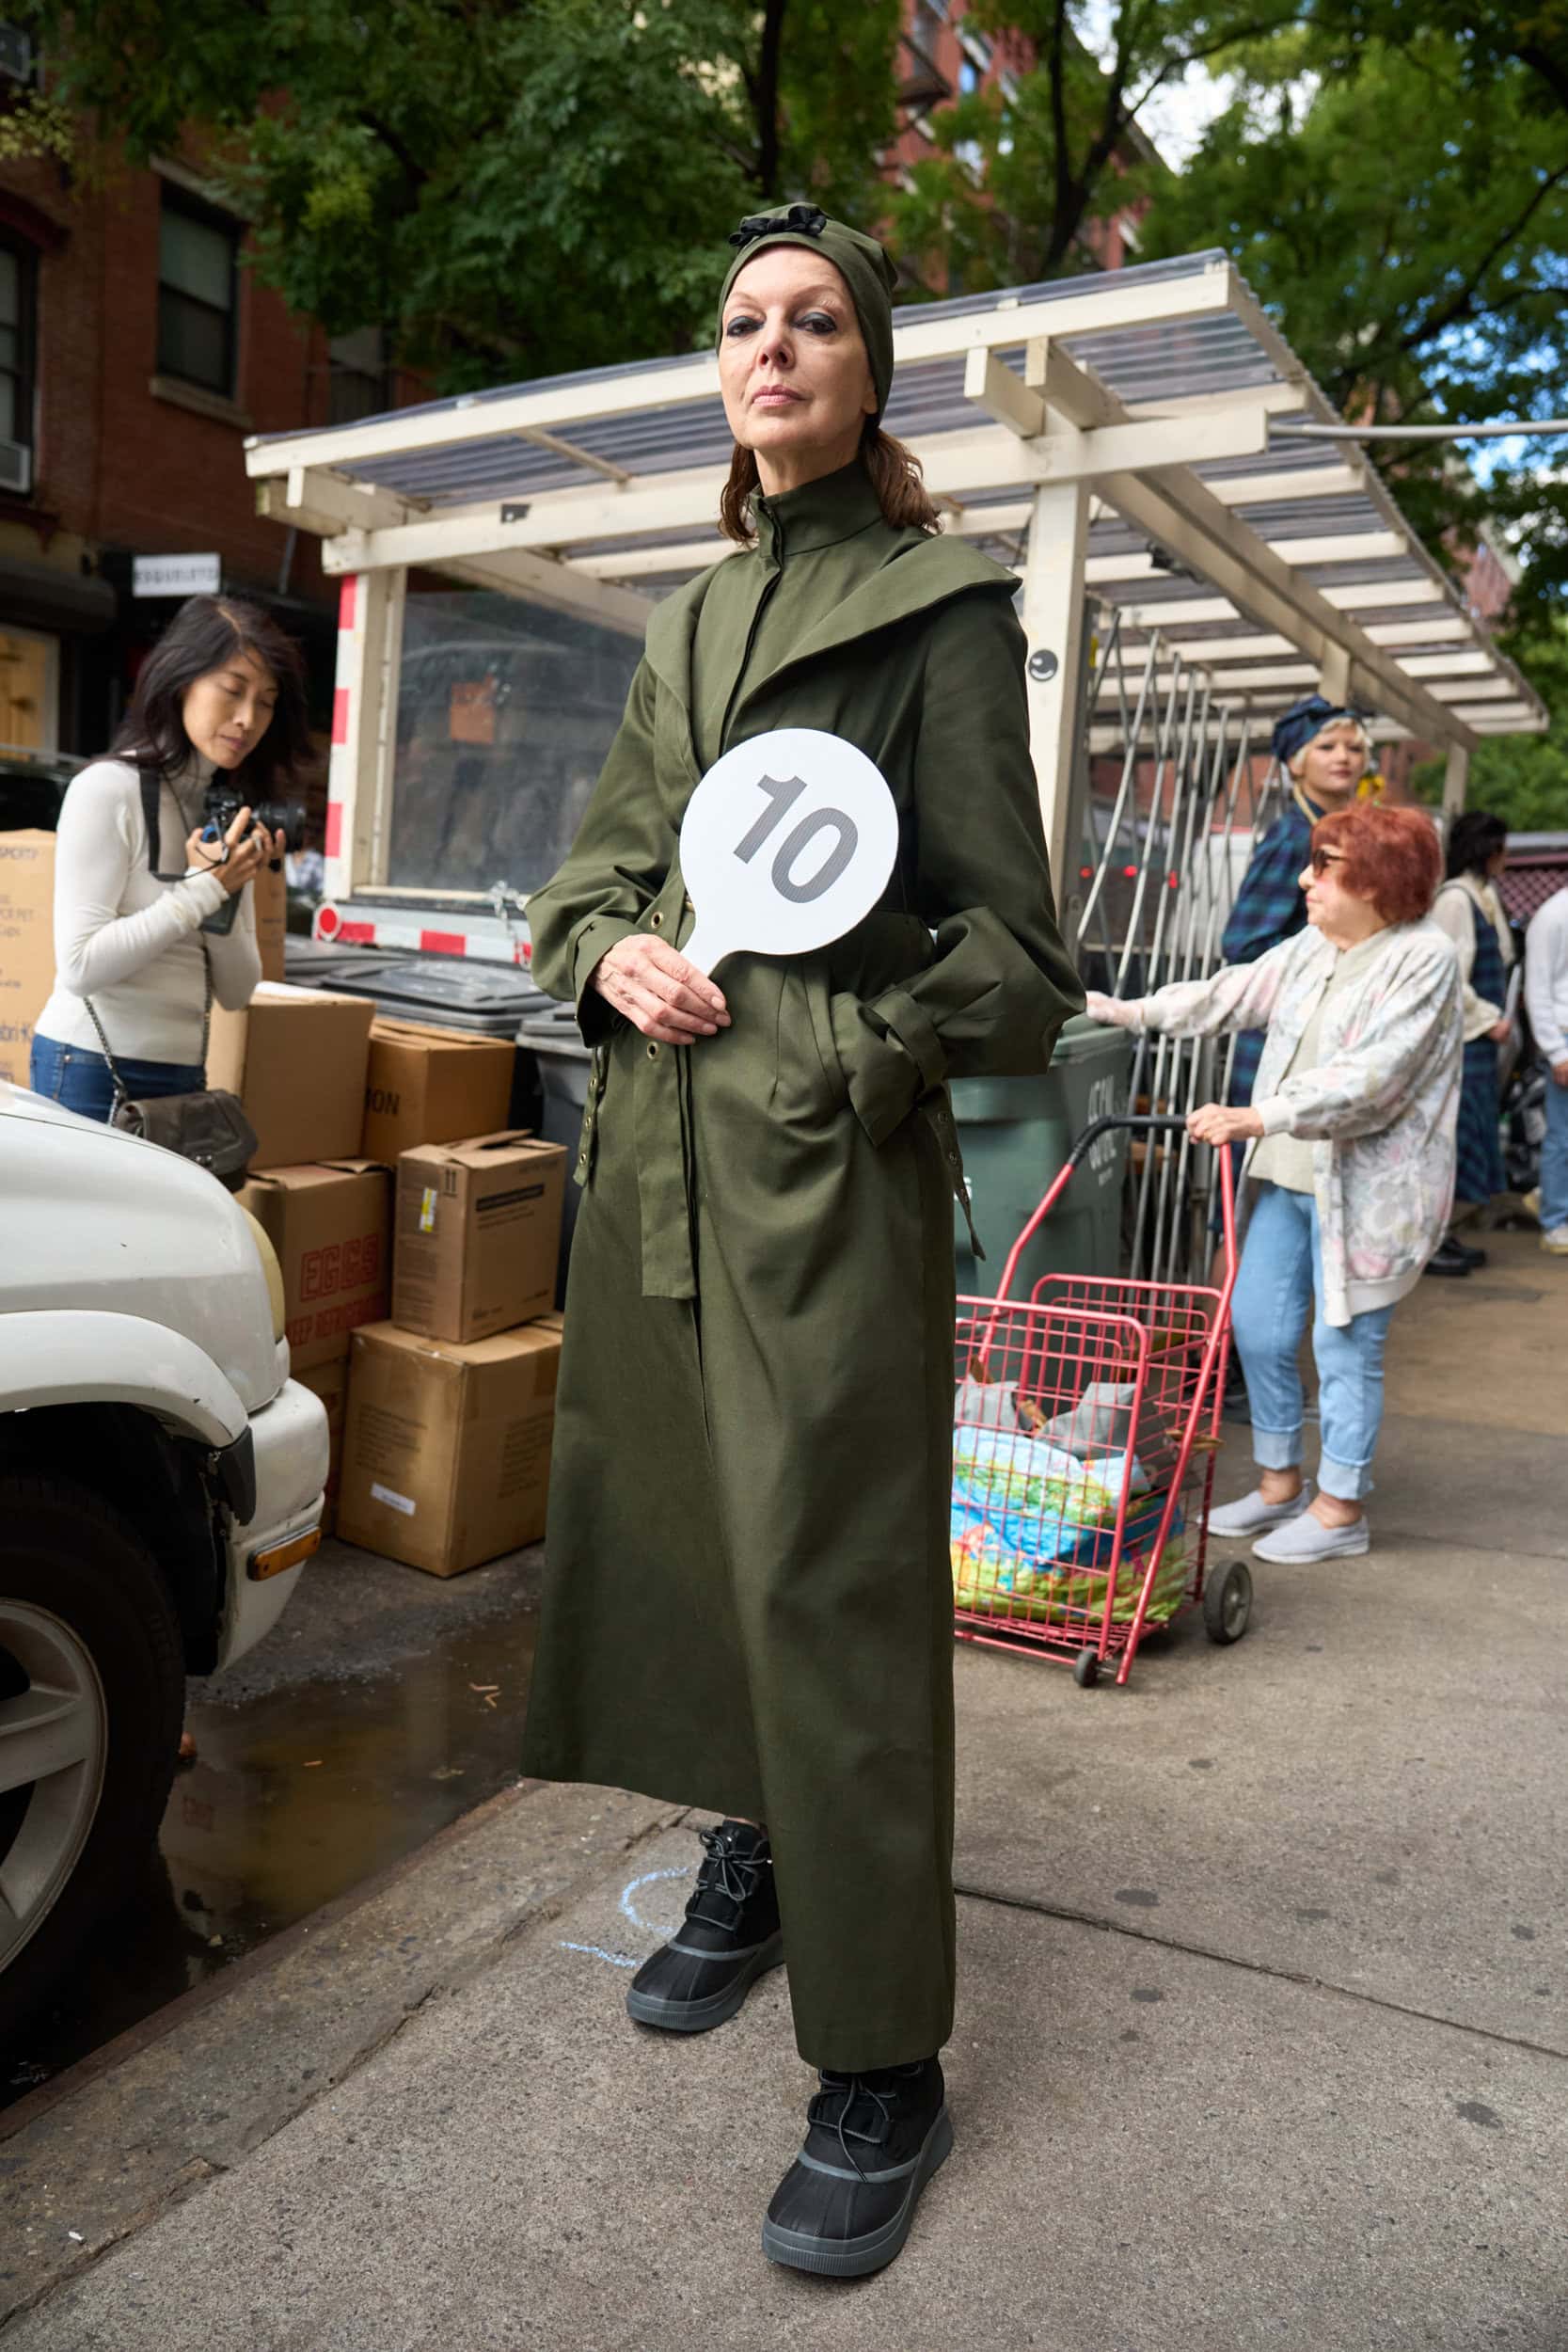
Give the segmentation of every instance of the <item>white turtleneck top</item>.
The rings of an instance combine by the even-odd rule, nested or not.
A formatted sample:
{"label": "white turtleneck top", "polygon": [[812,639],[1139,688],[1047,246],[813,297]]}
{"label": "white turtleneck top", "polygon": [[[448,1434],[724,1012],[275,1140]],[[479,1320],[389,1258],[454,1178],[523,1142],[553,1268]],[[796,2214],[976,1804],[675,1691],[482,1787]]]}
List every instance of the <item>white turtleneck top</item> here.
{"label": "white turtleneck top", "polygon": [[[193,1065],[199,1059],[206,981],[198,926],[224,903],[223,884],[213,872],[163,882],[150,869],[137,770],[129,761],[108,758],[93,762],[73,780],[66,793],[57,830],[54,914],[56,986],[35,1024],[38,1035],[97,1054],[103,1050],[82,998],[90,996],[116,1058]],[[233,1010],[247,1004],[261,977],[251,889],[245,886],[232,929],[227,935],[206,934],[216,1003]],[[164,873],[184,873],[187,837],[199,824],[211,764],[194,759],[184,771],[161,786],[158,867]]]}

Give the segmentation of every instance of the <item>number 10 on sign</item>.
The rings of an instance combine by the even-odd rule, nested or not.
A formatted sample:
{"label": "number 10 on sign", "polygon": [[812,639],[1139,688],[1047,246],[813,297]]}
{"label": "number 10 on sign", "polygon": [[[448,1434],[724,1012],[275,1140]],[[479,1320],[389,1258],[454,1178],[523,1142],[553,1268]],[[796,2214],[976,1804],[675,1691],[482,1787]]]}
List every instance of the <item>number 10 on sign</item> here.
{"label": "number 10 on sign", "polygon": [[893,797],[877,767],[852,744],[820,730],[782,728],[754,739],[724,755],[700,782],[688,807],[679,839],[682,873],[696,912],[695,928],[682,953],[700,969],[708,973],[730,952],[798,955],[827,946],[854,927],[880,898],[896,857],[898,828]]}

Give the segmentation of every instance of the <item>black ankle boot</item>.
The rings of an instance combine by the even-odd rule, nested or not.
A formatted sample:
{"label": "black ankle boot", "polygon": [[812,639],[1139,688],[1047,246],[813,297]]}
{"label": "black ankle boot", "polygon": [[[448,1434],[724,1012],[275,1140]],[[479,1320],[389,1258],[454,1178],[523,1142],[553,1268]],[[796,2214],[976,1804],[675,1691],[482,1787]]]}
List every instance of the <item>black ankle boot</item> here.
{"label": "black ankle boot", "polygon": [[910,2065],[861,2074],[820,2074],[820,2088],[809,2105],[806,2141],[774,2195],[761,2232],[763,2249],[772,2262],[817,2275],[847,2278],[865,2276],[890,2264],[905,2244],[922,2189],[951,2151],[953,2140],[940,2060],[934,2057]]}
{"label": "black ankle boot", "polygon": [[636,2022],[672,2031],[700,2032],[720,2025],[737,2011],[752,1982],[783,1961],[783,1944],[770,1850],[765,1831],[728,1820],[717,1829],[698,1832],[705,1854],[679,1934],[652,1956],[635,1975],[626,2001],[627,2011]]}

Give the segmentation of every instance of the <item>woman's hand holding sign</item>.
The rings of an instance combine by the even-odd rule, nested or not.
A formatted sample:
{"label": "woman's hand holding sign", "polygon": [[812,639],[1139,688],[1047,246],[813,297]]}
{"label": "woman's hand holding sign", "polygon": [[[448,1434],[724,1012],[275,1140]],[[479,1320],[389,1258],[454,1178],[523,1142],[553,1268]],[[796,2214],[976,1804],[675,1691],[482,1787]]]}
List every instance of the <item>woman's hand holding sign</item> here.
{"label": "woman's hand holding sign", "polygon": [[696,1037],[712,1036],[731,1022],[721,990],[664,941],[640,932],[623,939],[601,959],[592,974],[592,986],[645,1038],[673,1045],[690,1043]]}
{"label": "woman's hand holding sign", "polygon": [[684,1045],[730,1025],[724,997],[706,976],[724,955],[736,951],[788,956],[813,951],[841,937],[877,903],[895,862],[899,826],[893,798],[878,769],[858,748],[821,730],[773,730],[734,748],[708,770],[687,804],[679,843],[682,875],[695,903],[696,922],[684,954],[644,932],[626,937],[601,959],[593,975],[593,987],[645,1037],[660,1042]]}

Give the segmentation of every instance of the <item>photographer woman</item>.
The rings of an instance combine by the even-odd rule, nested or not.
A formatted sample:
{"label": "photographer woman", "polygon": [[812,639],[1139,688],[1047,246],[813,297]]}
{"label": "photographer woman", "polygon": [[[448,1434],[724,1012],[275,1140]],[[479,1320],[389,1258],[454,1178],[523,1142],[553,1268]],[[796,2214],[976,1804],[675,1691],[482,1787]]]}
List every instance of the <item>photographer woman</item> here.
{"label": "photographer woman", "polygon": [[[197,597],[186,603],[148,660],[112,755],[87,767],[67,790],[57,830],[55,907],[55,986],[38,1021],[30,1062],[33,1090],[92,1119],[109,1120],[116,1091],[92,1013],[135,1098],[168,1096],[199,1089],[206,1083],[199,1060],[208,993],[226,1009],[245,1007],[261,976],[248,883],[286,842],[252,823],[250,805],[243,806],[218,840],[203,841],[204,796],[215,774],[251,803],[276,796],[309,753],[303,667],[296,647],[261,609],[230,598]],[[157,781],[159,838],[150,845],[143,809],[142,776]],[[237,894],[241,902],[228,931],[202,929]]]}

